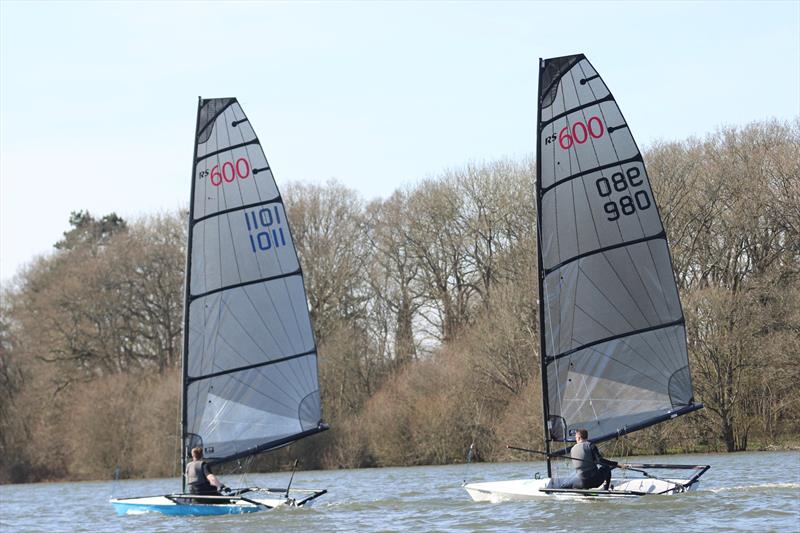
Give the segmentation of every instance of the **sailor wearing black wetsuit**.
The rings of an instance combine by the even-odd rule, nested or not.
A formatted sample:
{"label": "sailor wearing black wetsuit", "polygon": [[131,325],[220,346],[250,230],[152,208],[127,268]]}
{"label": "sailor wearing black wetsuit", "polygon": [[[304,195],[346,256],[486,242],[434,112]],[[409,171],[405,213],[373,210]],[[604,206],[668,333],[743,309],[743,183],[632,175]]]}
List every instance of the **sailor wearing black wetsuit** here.
{"label": "sailor wearing black wetsuit", "polygon": [[186,478],[190,494],[207,495],[217,495],[217,490],[207,479],[207,475],[211,473],[207,464],[203,460],[188,462],[186,469]]}
{"label": "sailor wearing black wetsuit", "polygon": [[220,493],[225,487],[211,471],[209,466],[206,462],[202,460],[202,448],[195,448],[191,450],[193,460],[187,464],[185,474],[188,487],[191,494],[204,495],[219,495],[218,488]]}
{"label": "sailor wearing black wetsuit", "polygon": [[603,485],[604,491],[609,489],[612,469],[618,466],[617,462],[608,460],[602,457],[596,446],[588,440],[588,431],[584,429],[577,429],[576,434],[576,443],[572,448],[570,454],[576,473],[560,484],[559,488],[588,489],[595,488]]}

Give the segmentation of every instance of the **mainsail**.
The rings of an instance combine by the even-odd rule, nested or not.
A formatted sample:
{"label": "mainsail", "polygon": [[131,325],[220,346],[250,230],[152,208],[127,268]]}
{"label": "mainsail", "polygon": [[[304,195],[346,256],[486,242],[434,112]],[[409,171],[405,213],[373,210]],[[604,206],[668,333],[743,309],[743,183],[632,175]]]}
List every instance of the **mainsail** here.
{"label": "mainsail", "polygon": [[540,61],[537,163],[537,182],[541,347],[546,444],[573,441],[576,428],[587,428],[592,442],[603,441],[703,407],[694,402],[689,369],[684,320],[665,234],[640,151],[611,92],[583,54]]}
{"label": "mainsail", "polygon": [[207,461],[223,462],[283,446],[327,428],[322,422],[317,369],[317,352],[308,310],[303,277],[281,197],[261,145],[239,103],[234,98],[200,99],[198,106],[188,237],[183,374],[183,427],[184,461],[190,447],[202,446]]}

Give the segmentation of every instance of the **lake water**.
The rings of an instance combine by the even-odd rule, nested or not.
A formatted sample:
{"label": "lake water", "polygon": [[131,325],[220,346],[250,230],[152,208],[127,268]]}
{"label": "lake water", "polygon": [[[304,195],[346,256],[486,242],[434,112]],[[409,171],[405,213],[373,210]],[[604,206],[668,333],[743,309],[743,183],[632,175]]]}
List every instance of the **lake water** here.
{"label": "lake water", "polygon": [[[545,469],[540,462],[298,472],[293,485],[298,488],[327,488],[330,492],[317,500],[312,508],[286,509],[250,514],[212,517],[172,517],[156,514],[117,516],[107,500],[113,495],[119,497],[161,494],[178,490],[181,481],[173,479],[14,485],[0,486],[0,529],[4,532],[29,531],[115,531],[158,532],[177,530],[217,532],[298,531],[412,531],[416,532],[513,531],[583,531],[602,532],[625,531],[800,531],[800,452],[750,452],[735,454],[716,454],[628,458],[632,462],[664,462],[713,465],[703,477],[698,491],[686,494],[606,501],[534,501],[493,503],[473,503],[461,486],[463,479],[473,482],[528,477]],[[247,485],[286,486],[289,474],[248,474]],[[225,477],[226,485],[240,485],[233,476]]]}

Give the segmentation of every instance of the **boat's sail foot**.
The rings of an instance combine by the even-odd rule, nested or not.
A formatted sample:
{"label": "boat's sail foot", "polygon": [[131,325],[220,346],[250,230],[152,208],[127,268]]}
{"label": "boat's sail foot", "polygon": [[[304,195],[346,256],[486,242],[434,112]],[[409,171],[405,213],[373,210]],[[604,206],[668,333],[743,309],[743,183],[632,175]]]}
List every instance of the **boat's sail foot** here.
{"label": "boat's sail foot", "polygon": [[551,441],[573,442],[576,428],[588,428],[591,441],[604,440],[694,410],[683,317],[666,239],[642,157],[622,113],[602,78],[582,54],[542,61],[538,161],[539,228],[540,234],[544,364],[546,373],[548,436]]}
{"label": "boat's sail foot", "polygon": [[[703,408],[703,404],[693,404],[683,408],[666,413],[650,419],[646,419],[640,423],[629,426],[624,426],[613,433],[592,436],[591,441],[596,444],[612,440],[628,434],[677,417]],[[569,444],[560,449],[552,450],[549,454],[550,457],[559,457],[568,454],[573,444]],[[555,441],[560,439],[552,439]]]}
{"label": "boat's sail foot", "polygon": [[327,428],[322,422],[317,370],[317,354],[308,311],[303,278],[284,207],[268,162],[255,133],[236,98],[202,99],[199,104],[191,199],[188,259],[184,396],[184,421],[185,449],[198,445],[204,449],[204,457],[211,462],[223,462],[280,447]]}

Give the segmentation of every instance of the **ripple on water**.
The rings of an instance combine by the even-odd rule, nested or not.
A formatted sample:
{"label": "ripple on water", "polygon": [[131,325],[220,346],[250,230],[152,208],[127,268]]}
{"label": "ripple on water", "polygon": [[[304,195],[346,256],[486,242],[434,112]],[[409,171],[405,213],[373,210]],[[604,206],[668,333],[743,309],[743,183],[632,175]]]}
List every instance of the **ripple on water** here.
{"label": "ripple on water", "polygon": [[[669,532],[688,529],[702,531],[797,531],[800,515],[800,477],[800,452],[773,452],[669,457],[671,463],[692,462],[712,465],[698,491],[676,496],[654,496],[640,499],[506,502],[496,504],[472,502],[460,484],[465,477],[471,480],[519,479],[542,468],[540,463],[472,464],[465,476],[465,465],[297,473],[296,486],[322,486],[330,491],[311,508],[280,509],[262,513],[208,517],[171,517],[155,514],[117,517],[108,501],[114,483],[76,483],[0,486],[0,531],[65,531],[154,532],[192,530],[216,533],[279,531],[283,532],[424,531],[460,532],[575,531],[636,531]],[[143,480],[119,482],[116,492],[117,497],[164,493],[177,485],[174,480]],[[285,474],[250,475],[253,484],[282,487],[287,481]]]}

